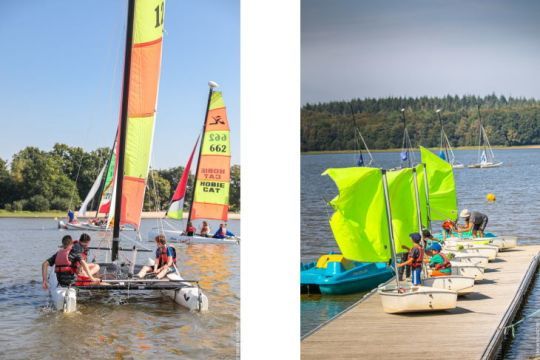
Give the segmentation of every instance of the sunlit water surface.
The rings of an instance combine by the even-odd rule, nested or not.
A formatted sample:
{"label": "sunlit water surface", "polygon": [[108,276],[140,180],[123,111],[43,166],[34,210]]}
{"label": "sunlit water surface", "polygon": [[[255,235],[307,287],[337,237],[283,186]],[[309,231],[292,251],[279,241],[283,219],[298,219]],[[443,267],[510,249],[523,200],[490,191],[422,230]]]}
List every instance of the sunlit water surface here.
{"label": "sunlit water surface", "polygon": [[[518,236],[521,243],[540,243],[538,232],[540,225],[540,149],[495,150],[497,159],[504,162],[503,167],[487,169],[455,169],[459,207],[482,212],[488,214],[489,218],[488,230],[500,234],[512,234]],[[330,154],[326,155],[303,155],[301,159],[301,261],[313,261],[321,255],[330,251],[339,252],[328,223],[333,210],[325,204],[337,194],[336,186],[328,177],[320,175],[325,169],[333,167],[337,168],[354,166],[356,157],[352,154]],[[360,299],[365,293],[343,296],[301,296],[301,333],[305,334]],[[534,320],[523,323],[517,330],[515,340],[506,345],[505,357],[517,359],[535,355],[540,324],[540,316],[537,325]],[[375,162],[372,166],[391,168],[399,166],[399,152],[374,153]],[[530,314],[540,307],[540,281],[536,281],[521,315]],[[456,158],[464,164],[477,162],[477,151],[456,151]],[[493,203],[488,203],[485,198],[487,193],[495,193],[497,200]],[[416,153],[416,160],[421,157]]]}
{"label": "sunlit water surface", "polygon": [[[180,270],[185,279],[199,279],[204,293],[208,296],[210,310],[205,313],[190,312],[157,292],[119,293],[110,296],[98,295],[78,297],[78,313],[66,315],[47,309],[49,295],[41,286],[41,263],[56,251],[62,236],[68,234],[78,238],[80,231],[58,231],[53,219],[0,219],[0,250],[4,259],[0,264],[0,359],[133,359],[170,358],[203,359],[233,359],[239,357],[240,246],[220,245],[176,245]],[[153,249],[155,244],[147,241],[146,236],[149,230],[156,225],[156,220],[143,220],[141,232],[145,245]],[[91,245],[97,245],[104,234],[90,231],[92,238]],[[229,227],[235,234],[239,232],[240,221],[229,221]],[[139,253],[139,263],[144,263],[151,254]],[[129,246],[128,241],[123,241],[121,246]],[[213,229],[219,224],[211,224]]]}

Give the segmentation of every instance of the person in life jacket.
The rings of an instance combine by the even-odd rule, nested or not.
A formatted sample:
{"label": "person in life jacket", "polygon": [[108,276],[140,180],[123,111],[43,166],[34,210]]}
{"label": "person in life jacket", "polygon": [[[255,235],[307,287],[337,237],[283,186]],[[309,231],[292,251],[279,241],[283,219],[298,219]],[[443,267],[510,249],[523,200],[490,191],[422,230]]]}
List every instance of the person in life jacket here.
{"label": "person in life jacket", "polygon": [[463,209],[460,214],[460,218],[463,218],[465,222],[465,226],[459,226],[457,230],[459,233],[472,231],[472,237],[484,237],[484,231],[488,223],[488,216],[482,213],[475,211],[470,211],[467,209]]}
{"label": "person in life jacket", "polygon": [[231,237],[235,236],[233,233],[227,230],[227,226],[226,222],[225,224],[221,223],[219,228],[214,235],[213,238],[217,238],[222,239],[227,237]]}
{"label": "person in life jacket", "polygon": [[62,249],[43,262],[42,267],[42,277],[43,283],[42,285],[44,289],[48,289],[47,275],[49,266],[55,266],[55,271],[59,286],[68,286],[75,282],[77,270],[77,262],[82,267],[89,280],[94,283],[99,283],[99,279],[94,278],[91,274],[86,262],[82,259],[80,255],[72,251],[73,241],[70,235],[67,235],[62,238]]}
{"label": "person in life jacket", "polygon": [[156,236],[155,240],[158,247],[156,251],[156,257],[152,265],[146,265],[141,269],[137,275],[140,278],[144,278],[148,272],[150,274],[155,274],[156,278],[160,279],[166,276],[170,272],[174,272],[176,265],[176,251],[174,247],[167,245],[166,238],[163,234],[159,234],[161,235]]}
{"label": "person in life jacket", "polygon": [[[73,244],[72,251],[77,254],[87,263],[89,270],[90,274],[93,276],[99,273],[100,267],[98,264],[88,262],[88,257],[89,251],[88,247],[91,239],[89,235],[85,233],[82,233],[78,241],[74,241]],[[91,281],[84,273],[81,265],[77,262],[77,281],[76,285],[85,285],[83,284]]]}
{"label": "person in life jacket", "polygon": [[409,235],[412,240],[414,244],[409,252],[407,261],[397,264],[397,268],[409,265],[411,266],[412,285],[421,285],[421,274],[424,255],[424,250],[421,246],[420,243],[422,239],[421,235],[417,233],[412,233]]}
{"label": "person in life jacket", "polygon": [[211,235],[211,230],[209,226],[207,221],[203,221],[201,227],[200,231],[200,235],[206,237],[210,237]]}
{"label": "person in life jacket", "polygon": [[197,229],[193,226],[192,222],[188,222],[186,230],[186,235],[189,236],[193,236],[195,234],[196,230]]}
{"label": "person in life jacket", "polygon": [[442,230],[443,235],[443,239],[446,240],[446,238],[451,237],[453,232],[456,230],[456,223],[451,220],[447,220],[443,222],[441,226],[443,231]]}
{"label": "person in life jacket", "polygon": [[437,243],[433,243],[427,250],[430,250],[433,254],[429,262],[429,266],[433,269],[431,276],[435,277],[436,276],[446,276],[451,275],[451,264],[449,259],[440,251],[442,250],[441,245]]}

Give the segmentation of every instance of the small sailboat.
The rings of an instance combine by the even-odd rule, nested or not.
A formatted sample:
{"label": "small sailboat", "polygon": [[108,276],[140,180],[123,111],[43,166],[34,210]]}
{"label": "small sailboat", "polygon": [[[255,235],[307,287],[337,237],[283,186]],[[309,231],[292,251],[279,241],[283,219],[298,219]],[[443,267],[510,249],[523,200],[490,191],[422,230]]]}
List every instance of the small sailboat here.
{"label": "small sailboat", "polygon": [[[157,95],[161,63],[164,5],[164,0],[128,0],[128,7],[122,98],[119,130],[117,135],[116,158],[113,174],[113,178],[108,212],[112,215],[108,220],[113,226],[112,241],[106,238],[108,247],[98,249],[105,251],[105,261],[100,263],[100,276],[102,280],[98,285],[83,285],[59,286],[54,272],[50,272],[49,281],[50,293],[54,306],[58,310],[68,312],[76,311],[77,297],[94,290],[107,291],[128,291],[130,296],[139,291],[158,291],[169,297],[178,304],[191,310],[204,311],[208,309],[208,299],[201,289],[197,280],[185,280],[176,266],[163,279],[151,278],[139,278],[135,275],[142,266],[137,261],[138,252],[154,252],[144,248],[140,242],[131,240],[135,245],[131,248],[120,248],[120,225],[128,225],[140,230],[141,216],[147,180],[156,114]],[[125,258],[120,261],[120,252],[132,252],[131,259]],[[148,266],[154,261],[149,259]]]}
{"label": "small sailboat", "polygon": [[[372,155],[362,134],[360,131],[356,121],[355,116],[354,110],[352,104],[350,104],[351,109],[351,113],[354,125],[355,139],[356,148],[357,152],[356,162],[356,166],[365,166],[369,167],[373,164],[374,160]],[[362,150],[362,145],[365,150],[369,158],[367,161],[364,158]]]}
{"label": "small sailboat", "polygon": [[405,110],[403,107],[401,110],[401,117],[403,122],[404,132],[402,143],[402,146],[400,154],[400,167],[402,168],[407,167],[411,168],[416,162],[415,155],[414,157],[413,147],[409,135],[407,127],[405,114]]}
{"label": "small sailboat", "polygon": [[480,111],[480,107],[478,104],[477,111],[478,109],[479,134],[478,157],[479,161],[476,163],[468,165],[469,168],[486,168],[499,167],[504,163],[495,161],[495,156],[493,152],[486,132],[482,124],[481,116]]}
{"label": "small sailboat", "polygon": [[443,123],[440,114],[441,109],[437,109],[436,111],[441,127],[440,144],[439,157],[451,164],[453,168],[464,168],[464,164],[463,164],[456,160],[456,158],[451,146],[449,140],[445,131],[444,130]]}
{"label": "small sailboat", "polygon": [[[188,244],[238,244],[240,239],[227,231],[219,237],[210,234],[202,235],[194,233],[188,235],[189,231],[188,227],[192,220],[198,219],[205,220],[219,220],[225,223],[228,219],[230,178],[230,131],[226,110],[221,91],[216,91],[217,83],[210,81],[208,103],[203,126],[192,194],[185,231],[175,229],[173,225],[166,223],[169,228],[160,227],[154,228],[149,232],[148,237],[151,242],[160,233],[164,234],[169,241]],[[198,138],[171,201],[166,217],[180,221],[183,217],[183,206],[190,169],[197,145]]]}

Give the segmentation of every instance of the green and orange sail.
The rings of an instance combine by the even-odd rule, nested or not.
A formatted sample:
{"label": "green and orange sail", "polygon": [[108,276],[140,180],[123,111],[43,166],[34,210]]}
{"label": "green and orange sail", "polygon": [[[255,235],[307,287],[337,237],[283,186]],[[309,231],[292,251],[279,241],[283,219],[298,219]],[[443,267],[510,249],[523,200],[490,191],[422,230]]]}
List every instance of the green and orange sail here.
{"label": "green and orange sail", "polygon": [[226,221],[228,217],[230,178],[230,159],[231,155],[230,142],[230,129],[222,92],[210,90],[207,115],[205,121],[196,174],[193,199],[188,220],[201,219],[209,219]]}
{"label": "green and orange sail", "polygon": [[129,87],[126,92],[128,97],[126,132],[125,138],[121,209],[120,224],[127,224],[139,229],[143,205],[154,131],[162,51],[162,41],[164,10],[164,0],[137,0],[135,4],[129,77]]}

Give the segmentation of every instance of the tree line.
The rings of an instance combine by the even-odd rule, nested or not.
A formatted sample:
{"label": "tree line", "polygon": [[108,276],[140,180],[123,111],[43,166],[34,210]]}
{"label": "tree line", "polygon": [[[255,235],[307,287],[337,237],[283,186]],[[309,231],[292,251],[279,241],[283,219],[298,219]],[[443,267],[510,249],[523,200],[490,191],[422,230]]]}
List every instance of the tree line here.
{"label": "tree line", "polygon": [[419,97],[415,98],[392,97],[377,99],[371,98],[304,105],[301,110],[301,151],[356,150],[358,148],[355,136],[356,129],[360,130],[369,148],[377,149],[401,148],[404,126],[400,109],[405,109],[404,113],[408,131],[414,146],[419,145],[430,147],[440,146],[440,126],[435,109],[441,109],[440,115],[447,135],[452,146],[473,146],[478,144],[479,127],[477,106],[480,106],[481,120],[492,145],[503,145],[508,146],[540,144],[540,101],[533,99],[506,97],[493,94],[484,97],[474,96]]}
{"label": "tree line", "polygon": [[[56,143],[51,151],[44,151],[34,147],[27,147],[15,154],[9,165],[6,160],[0,159],[0,208],[12,211],[19,211],[23,210],[38,211],[77,209],[85,198],[101,169],[106,163],[110,155],[110,148],[101,148],[88,152],[79,147],[71,147],[67,145]],[[166,209],[184,169],[182,166],[168,169],[152,169],[149,173],[143,211],[153,211]],[[230,211],[236,212],[240,211],[240,165],[232,165],[231,170],[231,179],[229,200],[230,204]],[[192,192],[194,176],[190,175],[184,208],[188,210]],[[95,210],[99,204],[97,199],[90,207]]]}

